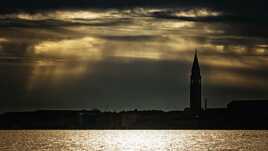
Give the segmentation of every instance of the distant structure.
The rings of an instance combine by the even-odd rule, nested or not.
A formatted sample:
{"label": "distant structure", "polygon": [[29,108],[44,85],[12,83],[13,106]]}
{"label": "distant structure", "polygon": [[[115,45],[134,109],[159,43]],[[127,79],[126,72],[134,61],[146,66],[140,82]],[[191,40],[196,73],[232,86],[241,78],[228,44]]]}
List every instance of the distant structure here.
{"label": "distant structure", "polygon": [[207,97],[204,102],[204,111],[208,110],[207,109],[207,104],[208,102]]}
{"label": "distant structure", "polygon": [[199,115],[200,114],[202,109],[201,108],[201,78],[200,69],[198,61],[197,51],[195,51],[194,61],[193,62],[191,74],[190,91],[190,108],[191,112],[195,114],[195,115]]}
{"label": "distant structure", "polygon": [[263,113],[268,114],[267,110],[268,108],[268,100],[234,100],[228,104],[227,107],[229,111],[234,112],[239,112],[244,114],[248,113],[249,114],[254,114],[259,113],[257,114]]}

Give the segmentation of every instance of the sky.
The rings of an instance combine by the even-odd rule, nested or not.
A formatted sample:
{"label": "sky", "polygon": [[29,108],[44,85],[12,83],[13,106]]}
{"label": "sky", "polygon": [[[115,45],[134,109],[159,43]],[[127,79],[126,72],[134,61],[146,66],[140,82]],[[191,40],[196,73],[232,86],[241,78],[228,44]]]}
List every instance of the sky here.
{"label": "sky", "polygon": [[267,2],[259,0],[255,1],[229,0],[223,1],[193,0],[58,0],[4,0],[0,6],[0,112],[48,109],[92,109],[96,108],[107,111],[138,110],[182,110],[189,105],[189,83],[191,67],[194,55],[194,50],[197,48],[202,77],[202,99],[208,99],[208,107],[225,107],[230,101],[240,99],[267,99],[268,77],[268,17]]}

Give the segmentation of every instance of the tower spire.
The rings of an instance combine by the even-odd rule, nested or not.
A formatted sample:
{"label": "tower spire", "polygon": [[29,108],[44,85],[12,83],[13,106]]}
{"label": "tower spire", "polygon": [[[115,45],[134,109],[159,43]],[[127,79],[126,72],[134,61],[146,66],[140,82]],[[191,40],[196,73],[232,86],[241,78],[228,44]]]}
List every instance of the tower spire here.
{"label": "tower spire", "polygon": [[197,49],[195,49],[195,52],[194,61],[196,61],[198,65],[198,59],[197,53]]}
{"label": "tower spire", "polygon": [[199,63],[198,61],[197,50],[195,50],[194,60],[193,62],[191,75],[190,92],[190,107],[192,112],[198,116],[201,111],[201,77]]}
{"label": "tower spire", "polygon": [[199,60],[198,62],[197,50],[195,50],[194,61],[193,60],[192,71],[192,76],[201,76],[200,73]]}

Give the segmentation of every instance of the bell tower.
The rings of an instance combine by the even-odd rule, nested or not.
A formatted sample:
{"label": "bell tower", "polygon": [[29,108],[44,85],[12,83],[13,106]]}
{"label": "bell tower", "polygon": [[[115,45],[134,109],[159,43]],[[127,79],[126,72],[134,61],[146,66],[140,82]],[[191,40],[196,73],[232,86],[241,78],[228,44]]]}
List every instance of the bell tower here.
{"label": "bell tower", "polygon": [[197,51],[195,51],[194,61],[193,62],[191,74],[190,91],[190,108],[193,113],[197,115],[200,114],[201,110],[201,77],[199,65],[197,53]]}

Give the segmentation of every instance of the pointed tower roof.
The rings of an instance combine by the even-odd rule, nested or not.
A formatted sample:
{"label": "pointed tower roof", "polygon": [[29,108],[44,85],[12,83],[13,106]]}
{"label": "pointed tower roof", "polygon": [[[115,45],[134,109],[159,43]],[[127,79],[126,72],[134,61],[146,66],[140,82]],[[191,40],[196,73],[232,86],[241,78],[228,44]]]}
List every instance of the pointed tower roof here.
{"label": "pointed tower roof", "polygon": [[195,50],[195,54],[193,63],[192,68],[192,75],[200,75],[200,69],[198,60],[197,51],[198,50]]}

